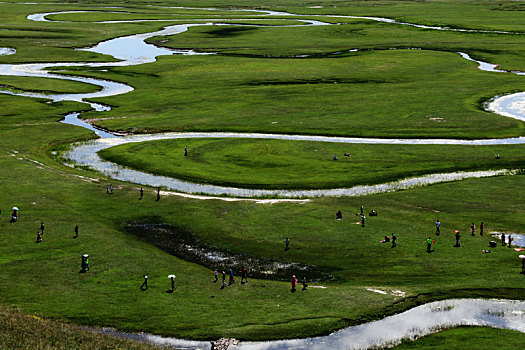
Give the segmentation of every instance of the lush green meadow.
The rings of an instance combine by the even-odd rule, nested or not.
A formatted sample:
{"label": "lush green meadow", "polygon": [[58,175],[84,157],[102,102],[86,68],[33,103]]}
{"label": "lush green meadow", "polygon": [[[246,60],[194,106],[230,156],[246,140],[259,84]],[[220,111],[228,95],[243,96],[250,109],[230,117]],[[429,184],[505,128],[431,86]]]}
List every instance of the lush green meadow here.
{"label": "lush green meadow", "polygon": [[[522,232],[525,224],[524,175],[474,179],[364,197],[322,198],[300,203],[259,204],[253,201],[202,200],[164,194],[156,201],[156,188],[145,187],[144,200],[139,200],[139,185],[114,181],[89,169],[67,167],[60,162],[61,154],[74,141],[95,137],[85,129],[57,123],[67,112],[89,109],[86,104],[0,95],[0,210],[0,299],[6,318],[30,320],[8,308],[17,307],[21,312],[83,325],[115,327],[124,331],[141,331],[192,339],[278,339],[319,335],[393,314],[428,301],[458,297],[487,297],[525,299],[525,281],[517,251],[499,245],[486,254],[492,231]],[[525,78],[508,74],[482,72],[455,52],[463,51],[511,69],[525,69],[521,59],[525,44],[525,35],[444,32],[359,20],[330,18],[337,26],[272,28],[220,26],[194,27],[184,34],[150,39],[157,44],[219,53],[206,56],[165,56],[150,64],[115,68],[59,68],[60,73],[95,77],[127,83],[136,89],[129,94],[96,99],[112,107],[111,112],[86,112],[82,116],[107,129],[131,132],[186,131],[233,131],[396,138],[489,138],[523,136],[525,123],[486,112],[481,105],[495,95],[525,90]],[[427,146],[349,145],[269,140],[185,139],[123,146],[104,152],[104,156],[124,164],[193,181],[251,187],[292,188],[325,188],[377,183],[425,173],[524,167],[523,146]],[[147,19],[174,19],[173,23],[193,23],[196,18],[240,22],[239,12],[168,9],[152,5],[205,7],[225,5],[216,0],[176,2],[80,3],[0,4],[0,47],[16,47],[16,55],[0,56],[0,63],[108,61],[112,58],[76,49],[115,37],[158,30],[172,22],[88,23],[100,20]],[[236,283],[222,290],[213,281],[212,266],[202,266],[178,258],[124,231],[127,224],[138,222],[168,224],[218,251],[316,266],[332,272],[333,279],[318,281],[319,275],[306,275],[311,285],[326,286],[290,293],[290,282],[273,279],[252,279],[246,284]],[[460,1],[401,2],[389,1],[356,2],[322,1],[305,4],[292,0],[274,0],[264,7],[301,14],[334,14],[384,16],[418,23],[525,32],[521,3],[510,2]],[[1,89],[46,92],[89,92],[97,89],[81,83],[37,78],[0,76]],[[508,331],[460,329],[446,332],[452,340],[441,348],[464,347],[465,336],[508,337],[518,344],[523,336]],[[23,328],[55,326],[26,323],[16,329],[0,321],[0,347],[15,347],[4,334],[25,346]],[[102,12],[56,14],[49,18],[78,22],[30,22],[25,18],[30,13],[97,9]],[[357,224],[359,206],[378,211],[378,217],[369,217],[364,228]],[[469,225],[484,221],[486,235],[469,236]],[[80,256],[90,254],[90,272],[80,273]],[[394,232],[399,240],[396,248],[378,242]],[[260,22],[290,24],[290,16],[277,16]],[[20,207],[19,222],[9,223],[11,207]],[[46,225],[42,243],[35,243],[40,221]],[[241,8],[260,7],[260,2],[231,2]],[[427,253],[425,240],[430,234],[435,241],[433,253]],[[462,247],[454,247],[454,229],[462,232]],[[169,274],[177,275],[175,293],[166,293],[170,286]],[[41,344],[52,344],[65,336],[54,333]],[[83,334],[72,338],[77,343],[96,341]],[[149,275],[149,290],[141,291],[142,275]],[[434,236],[436,219],[441,220],[441,236]],[[120,9],[101,9],[100,4],[126,6]],[[405,297],[391,295],[392,289],[406,292]],[[290,250],[284,251],[284,238],[290,237]],[[443,335],[436,335],[428,341],[442,343]],[[372,293],[367,287],[385,290],[387,294]],[[183,157],[184,145],[190,146],[190,157]],[[75,224],[80,228],[80,237],[73,239]],[[336,211],[343,211],[343,220],[335,221]],[[105,194],[110,183],[116,188],[113,194]]]}

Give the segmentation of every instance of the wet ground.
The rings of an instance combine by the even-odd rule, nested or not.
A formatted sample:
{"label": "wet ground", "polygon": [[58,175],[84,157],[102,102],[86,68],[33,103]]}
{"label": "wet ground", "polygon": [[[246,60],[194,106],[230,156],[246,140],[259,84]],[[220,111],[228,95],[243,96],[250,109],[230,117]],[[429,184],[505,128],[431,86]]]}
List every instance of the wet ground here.
{"label": "wet ground", "polygon": [[125,231],[147,241],[166,252],[185,260],[199,264],[213,270],[218,269],[220,279],[222,270],[228,272],[231,268],[237,277],[245,267],[247,269],[249,278],[267,279],[289,281],[292,275],[306,276],[309,281],[322,281],[334,279],[329,270],[312,265],[307,265],[283,261],[278,261],[237,252],[219,249],[199,240],[188,228],[184,227],[145,221],[135,221],[124,226]]}

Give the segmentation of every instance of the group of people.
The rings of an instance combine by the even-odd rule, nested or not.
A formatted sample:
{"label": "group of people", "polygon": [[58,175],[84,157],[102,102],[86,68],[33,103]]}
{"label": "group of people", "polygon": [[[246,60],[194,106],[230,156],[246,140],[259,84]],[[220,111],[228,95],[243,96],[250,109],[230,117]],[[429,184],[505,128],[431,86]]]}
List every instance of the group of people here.
{"label": "group of people", "polygon": [[[297,279],[295,275],[292,276],[291,287],[291,292],[293,293],[296,291]],[[302,287],[303,285],[302,291],[306,291],[308,286],[306,276],[303,276]]]}
{"label": "group of people", "polygon": [[[247,275],[247,270],[245,267],[242,271],[241,276],[241,284],[244,284],[248,282]],[[233,271],[232,269],[229,269],[229,277],[228,286],[234,284],[235,280],[234,276]],[[224,289],[226,286],[226,271],[222,270],[222,284],[221,289]],[[212,283],[216,283],[218,280],[218,269],[213,271],[215,279]]]}

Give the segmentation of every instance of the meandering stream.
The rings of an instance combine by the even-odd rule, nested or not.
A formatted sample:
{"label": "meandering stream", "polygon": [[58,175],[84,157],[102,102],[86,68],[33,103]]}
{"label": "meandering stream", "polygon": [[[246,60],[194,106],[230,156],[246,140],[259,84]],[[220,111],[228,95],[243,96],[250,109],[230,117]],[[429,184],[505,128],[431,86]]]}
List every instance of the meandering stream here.
{"label": "meandering stream", "polygon": [[[503,170],[436,174],[403,180],[386,184],[341,189],[302,191],[273,191],[240,189],[189,183],[173,179],[124,168],[112,163],[101,160],[96,153],[102,149],[125,143],[180,138],[224,137],[281,139],[353,143],[428,144],[475,145],[524,144],[525,138],[470,140],[383,139],[288,135],[228,133],[172,133],[145,135],[116,136],[110,133],[95,129],[89,124],[78,119],[78,113],[70,113],[64,122],[84,127],[96,132],[102,138],[75,146],[67,156],[77,164],[86,165],[116,179],[191,193],[225,194],[243,197],[275,195],[281,197],[349,196],[397,190],[437,182],[458,180],[466,178],[516,174],[516,170]],[[411,339],[434,332],[440,328],[462,325],[488,326],[515,330],[525,332],[525,301],[456,299],[429,303],[381,320],[347,328],[324,337],[266,342],[242,342],[231,347],[238,349],[358,349],[395,344],[406,338]],[[108,40],[86,50],[110,55],[122,61],[116,62],[74,63],[0,64],[0,75],[38,77],[69,80],[92,84],[100,87],[99,91],[91,93],[49,94],[0,90],[0,93],[39,98],[45,98],[57,101],[67,100],[87,103],[97,111],[109,110],[107,106],[89,102],[91,98],[113,96],[134,90],[126,84],[98,79],[53,74],[47,70],[56,67],[98,67],[135,65],[154,61],[158,55],[179,54],[212,54],[199,53],[189,50],[169,50],[144,43],[147,38],[162,35],[172,35],[182,33],[192,26],[212,24],[200,23],[169,26],[159,31]],[[525,121],[525,92],[494,98],[487,106],[488,110],[501,115]],[[167,338],[146,334],[127,334],[108,329],[102,331],[116,336],[142,340],[161,345],[167,345],[195,349],[211,349],[211,343]],[[402,25],[411,25],[422,28],[440,30],[452,30],[447,28],[415,25],[383,18],[348,16],[322,16],[328,17],[361,18]],[[35,21],[47,21],[46,16],[54,14],[78,12],[82,11],[67,11],[30,15],[27,19]],[[488,63],[476,61],[483,70],[524,75],[520,72],[505,72]],[[267,16],[296,16],[288,13],[268,11],[244,10]],[[329,25],[323,22],[301,19],[302,25]],[[0,47],[0,55],[17,54],[14,49]],[[461,57],[472,60],[466,53],[460,53]],[[469,31],[473,30],[452,29],[458,31]],[[113,23],[129,21],[106,21]]]}
{"label": "meandering stream", "polygon": [[[79,113],[71,113],[65,117],[64,122],[84,127],[94,131],[101,139],[77,145],[64,156],[79,165],[88,166],[114,179],[152,186],[188,193],[198,193],[244,197],[276,196],[285,198],[333,196],[354,196],[393,191],[441,182],[483,177],[515,174],[520,171],[509,169],[486,171],[469,171],[426,175],[382,184],[323,190],[268,190],[236,188],[192,183],[172,178],[150,174],[126,168],[101,159],[96,152],[109,147],[127,143],[179,138],[227,137],[236,138],[260,138],[352,143],[390,144],[486,145],[525,144],[525,137],[514,138],[478,140],[353,138],[295,135],[227,133],[174,133],[122,136],[117,137],[113,134],[97,129],[78,118]],[[101,42],[93,47],[83,50],[109,55],[121,61],[114,62],[17,64],[0,64],[0,75],[41,77],[77,81],[99,86],[100,90],[92,93],[50,94],[1,90],[0,93],[30,97],[47,98],[56,101],[66,100],[88,103],[95,110],[102,112],[111,108],[90,102],[90,98],[112,96],[129,92],[134,89],[126,84],[105,80],[65,75],[53,74],[49,69],[59,67],[93,67],[128,66],[154,62],[157,56],[177,54],[188,55],[209,55],[214,53],[196,52],[192,50],[172,50],[145,43],[146,39],[157,36],[176,35],[184,32],[193,26],[212,25],[210,22],[172,25],[158,31],[121,37]],[[494,98],[487,106],[487,110],[509,117],[525,121],[525,92]],[[364,19],[428,29],[479,32],[486,32],[480,31],[434,27],[398,22],[391,19],[361,16],[321,16],[325,17]],[[301,15],[283,12],[259,10],[231,10],[231,11],[261,14],[261,19],[273,18],[277,16],[296,17]],[[50,21],[47,16],[65,13],[81,13],[90,11],[63,11],[28,15],[28,19],[34,21]],[[473,60],[467,53],[458,53],[464,58],[478,63],[480,70],[509,73],[505,71],[497,70],[495,65]],[[318,20],[297,19],[301,25],[332,25]],[[153,21],[159,20],[124,20],[120,21],[104,21],[95,23],[119,23]],[[2,48],[0,54],[14,54],[13,49]],[[203,10],[215,11],[220,9],[208,8]],[[512,33],[495,31],[495,33],[513,34]],[[509,72],[522,75],[522,72]],[[214,25],[233,25],[216,23]]]}

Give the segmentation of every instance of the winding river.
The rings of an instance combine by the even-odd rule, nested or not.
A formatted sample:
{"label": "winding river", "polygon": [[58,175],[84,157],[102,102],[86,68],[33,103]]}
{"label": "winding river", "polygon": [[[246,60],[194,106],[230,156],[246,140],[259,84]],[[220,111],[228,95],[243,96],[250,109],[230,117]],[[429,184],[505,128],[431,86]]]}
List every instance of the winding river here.
{"label": "winding river", "polygon": [[[251,197],[274,196],[284,198],[336,196],[359,196],[369,194],[395,191],[442,182],[474,178],[516,174],[521,171],[514,169],[507,169],[487,171],[468,171],[425,175],[382,184],[323,190],[270,190],[238,188],[192,183],[168,177],[154,175],[131,169],[101,159],[96,153],[103,149],[127,143],[180,138],[257,138],[352,143],[389,144],[487,145],[525,144],[525,137],[513,138],[477,140],[353,138],[295,135],[227,133],[170,133],[141,135],[119,136],[97,129],[78,118],[79,113],[71,113],[65,117],[63,122],[84,127],[94,131],[100,139],[76,145],[65,157],[75,164],[88,166],[114,179],[187,193],[196,193],[212,195],[223,195],[246,198]],[[195,26],[207,26],[213,23],[200,23],[172,25],[158,31],[121,37],[101,42],[93,47],[84,50],[112,56],[121,61],[115,62],[14,64],[0,64],[0,75],[27,76],[69,80],[82,82],[99,86],[100,90],[92,93],[78,94],[44,94],[4,90],[0,90],[1,93],[30,97],[47,98],[57,102],[65,100],[88,103],[96,111],[109,111],[110,107],[90,102],[88,99],[123,94],[134,90],[130,86],[121,83],[98,79],[54,74],[48,69],[59,67],[95,67],[128,66],[154,62],[157,56],[177,54],[188,55],[209,55],[214,53],[196,52],[192,50],[172,50],[145,43],[145,40],[152,37],[180,34]],[[509,117],[525,121],[525,92],[494,98],[487,106],[487,110]],[[359,16],[325,16],[303,16],[364,19],[428,29],[476,32],[487,32],[463,29],[451,29],[443,27],[432,27],[401,22],[386,18]],[[261,19],[276,18],[276,16],[295,17],[300,15],[283,12],[260,10],[229,10],[260,15]],[[478,63],[480,69],[487,71],[520,74],[524,73],[497,70],[495,65],[471,59],[468,54],[459,52],[461,57]],[[66,13],[81,13],[90,11],[63,11],[28,15],[28,19],[34,21],[50,21],[47,16]],[[305,19],[297,19],[301,24],[291,26],[318,25],[332,25],[321,21]],[[123,20],[119,21],[104,21],[95,23],[118,23],[156,21],[160,20]],[[14,53],[12,49],[2,48],[0,53],[9,54]],[[200,10],[216,11],[221,9],[208,8]],[[497,31],[495,33],[516,34]],[[216,23],[212,25],[233,25]],[[249,18],[255,22],[258,18]]]}
{"label": "winding river", "polygon": [[[78,113],[70,113],[63,122],[84,127],[94,131],[100,139],[76,145],[68,154],[68,158],[77,164],[87,165],[115,179],[191,193],[225,194],[242,197],[264,196],[295,197],[348,196],[391,191],[445,181],[453,181],[467,178],[516,174],[516,170],[503,170],[436,174],[403,180],[386,184],[339,189],[302,191],[278,191],[252,190],[195,184],[124,168],[100,159],[97,154],[99,150],[127,143],[179,138],[203,138],[216,137],[280,139],[351,143],[394,144],[494,145],[511,144],[525,144],[525,138],[474,140],[380,139],[268,134],[218,133],[171,133],[144,135],[117,136],[94,128],[89,124],[78,119]],[[242,342],[230,347],[237,349],[357,349],[396,344],[403,339],[411,339],[434,332],[440,328],[462,325],[491,326],[525,332],[525,301],[456,299],[429,303],[381,320],[347,328],[323,337],[266,342]],[[60,94],[50,95],[27,92],[0,91],[5,94],[50,99],[54,101],[66,100],[87,103],[97,111],[109,110],[107,106],[89,102],[90,98],[111,96],[132,91],[131,87],[125,84],[98,79],[53,74],[47,70],[56,67],[90,67],[125,66],[154,62],[158,55],[184,54],[191,55],[212,53],[199,53],[189,50],[169,50],[145,43],[146,38],[162,35],[172,35],[185,32],[192,26],[211,25],[210,23],[172,25],[155,32],[122,37],[106,41],[85,50],[110,55],[122,61],[116,62],[74,63],[0,64],[0,75],[38,77],[69,80],[92,84],[100,87],[100,91],[83,94]],[[487,106],[488,110],[501,115],[525,121],[525,92],[494,98]],[[146,334],[127,334],[108,329],[102,331],[116,336],[147,341],[157,344],[192,349],[211,349],[210,342],[189,341]],[[383,18],[348,16],[321,16],[326,17],[359,18],[428,29],[464,31],[472,32],[472,30],[414,25]],[[248,10],[233,10],[260,14],[264,16],[299,16],[283,12]],[[35,21],[47,21],[46,16],[55,14],[81,12],[86,11],[67,11],[30,15],[27,19]],[[488,63],[476,61],[483,70],[524,75],[519,72],[505,72]],[[329,25],[320,21],[297,19],[304,25]],[[17,52],[13,49],[0,47],[0,55],[11,55]],[[465,53],[459,53],[465,59],[474,61]],[[113,23],[121,23],[130,21],[106,21]],[[510,34],[515,33],[492,32]]]}

